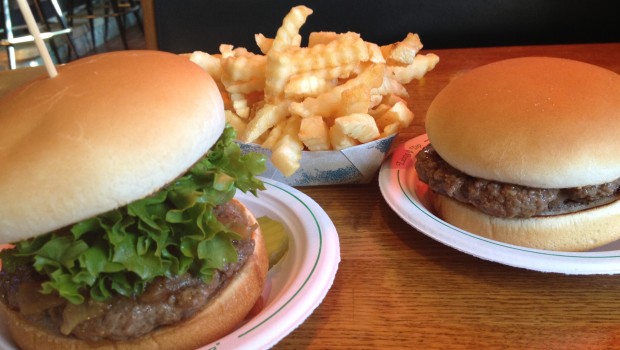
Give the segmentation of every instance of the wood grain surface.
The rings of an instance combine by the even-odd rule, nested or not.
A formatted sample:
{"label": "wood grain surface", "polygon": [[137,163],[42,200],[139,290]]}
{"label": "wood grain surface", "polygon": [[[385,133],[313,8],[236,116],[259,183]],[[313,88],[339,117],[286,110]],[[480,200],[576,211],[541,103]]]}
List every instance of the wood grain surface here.
{"label": "wood grain surface", "polygon": [[[613,349],[620,348],[620,275],[573,276],[524,270],[482,260],[443,245],[417,231],[402,220],[386,205],[376,180],[366,185],[308,187],[299,189],[312,197],[330,216],[338,231],[341,249],[341,262],[333,286],[322,303],[305,322],[276,345],[274,349]],[[433,51],[441,57],[438,66],[422,80],[409,85],[410,104],[416,116],[413,125],[399,134],[394,146],[423,133],[425,113],[434,96],[453,78],[477,66],[502,59],[523,56],[553,56],[575,59],[599,65],[620,73],[620,43],[604,44],[450,49]],[[0,72],[0,94],[40,72],[28,70],[21,72]]]}
{"label": "wood grain surface", "polygon": [[[333,286],[324,301],[302,325],[279,343],[274,349],[602,349],[620,348],[620,307],[620,276],[571,276],[518,269],[472,257],[437,242],[412,228],[387,206],[375,181],[367,185],[300,188],[321,205],[336,225],[340,239],[342,260]],[[599,65],[620,73],[620,43],[604,44],[450,49],[432,51],[440,56],[440,63],[423,80],[409,85],[410,104],[416,116],[413,124],[399,135],[394,146],[424,133],[424,116],[433,98],[451,79],[477,66],[506,58],[525,56],[553,56],[579,60]]]}

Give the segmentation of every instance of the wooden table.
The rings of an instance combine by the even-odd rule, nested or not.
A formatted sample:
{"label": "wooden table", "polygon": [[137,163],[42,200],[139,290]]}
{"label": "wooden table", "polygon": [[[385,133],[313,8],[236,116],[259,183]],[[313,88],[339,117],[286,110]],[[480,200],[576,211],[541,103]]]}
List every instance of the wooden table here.
{"label": "wooden table", "polygon": [[[396,215],[385,202],[376,181],[367,185],[306,188],[301,190],[318,202],[335,223],[340,238],[341,262],[333,286],[320,306],[301,326],[278,344],[275,349],[557,349],[605,349],[620,348],[620,276],[572,276],[543,273],[514,268],[478,259],[443,245],[415,230]],[[564,57],[593,63],[620,73],[620,44],[597,44],[589,45],[477,48],[440,50],[432,51],[440,56],[440,63],[423,81],[409,85],[411,101],[416,118],[412,126],[399,135],[396,145],[424,132],[424,119],[427,108],[435,95],[454,77],[472,68],[494,61],[511,57],[539,55]]]}
{"label": "wooden table", "polygon": [[[620,307],[620,276],[572,276],[542,273],[509,267],[475,258],[443,245],[417,231],[400,219],[387,205],[375,181],[366,185],[301,188],[318,202],[335,223],[339,234],[342,260],[332,288],[322,303],[302,325],[276,345],[275,349],[607,349],[620,348]],[[556,56],[580,60],[603,66],[620,73],[620,44],[594,44],[586,45],[480,48],[436,50],[442,61],[423,81],[409,85],[412,106],[416,116],[413,125],[398,136],[395,146],[424,132],[424,118],[428,106],[438,91],[454,77],[470,69],[489,62],[512,57],[539,55]],[[0,91],[7,86],[25,79],[19,75],[38,73],[0,72]]]}

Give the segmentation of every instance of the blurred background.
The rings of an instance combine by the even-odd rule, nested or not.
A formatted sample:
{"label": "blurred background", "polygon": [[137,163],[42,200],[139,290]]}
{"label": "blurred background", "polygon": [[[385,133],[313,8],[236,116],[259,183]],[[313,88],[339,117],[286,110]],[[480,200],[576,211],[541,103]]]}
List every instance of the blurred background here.
{"label": "blurred background", "polygon": [[315,10],[302,28],[302,36],[306,38],[309,31],[354,31],[360,33],[365,40],[381,44],[402,40],[407,32],[419,33],[426,48],[432,49],[441,48],[594,42],[614,42],[620,40],[620,0],[469,0],[465,1],[445,0],[385,0],[381,1],[363,0],[334,0],[328,1],[308,0],[301,2],[270,0],[255,1],[247,0],[186,0],[182,1],[166,0],[155,0],[153,4],[158,48],[174,52],[185,52],[198,49],[209,52],[217,51],[218,43],[227,43],[252,49],[256,48],[253,35],[258,32],[273,38],[284,16],[293,5],[303,4]]}
{"label": "blurred background", "polygon": [[[101,52],[129,49],[145,49],[145,40],[142,25],[142,8],[140,0],[27,0],[43,37],[48,37],[45,41],[54,61],[58,63],[65,63],[78,57],[82,57]],[[3,6],[0,16],[2,23],[0,30],[0,70],[11,69],[11,59],[17,68],[43,65],[39,54],[29,34],[16,0],[2,0]]]}
{"label": "blurred background", "polygon": [[[290,7],[303,4],[315,10],[302,28],[302,36],[306,37],[312,31],[359,32],[365,40],[381,44],[402,40],[408,32],[418,33],[426,49],[496,46],[608,42],[620,42],[620,0],[471,0],[467,1],[441,0],[418,1],[410,0],[332,0],[328,1],[308,0],[301,2],[274,0],[75,0],[30,0],[34,13],[38,4],[42,9],[42,17],[56,27],[62,27],[54,8],[56,2],[72,32],[68,35],[57,35],[47,40],[48,46],[55,45],[59,53],[57,59],[60,63],[99,52],[129,49],[157,49],[178,53],[200,50],[211,53],[218,52],[219,45],[223,43],[244,47],[251,51],[258,51],[254,39],[255,32],[272,38]],[[8,69],[8,46],[14,48],[19,66],[36,65],[38,55],[32,44],[7,45],[7,12],[14,28],[23,30],[23,22],[14,0],[2,0],[4,4],[2,19],[4,26],[0,38],[4,50],[0,55],[0,69]],[[67,37],[72,39],[77,54],[72,53]],[[47,31],[44,21],[40,19],[42,31]],[[89,8],[93,9],[93,16],[89,15]]]}

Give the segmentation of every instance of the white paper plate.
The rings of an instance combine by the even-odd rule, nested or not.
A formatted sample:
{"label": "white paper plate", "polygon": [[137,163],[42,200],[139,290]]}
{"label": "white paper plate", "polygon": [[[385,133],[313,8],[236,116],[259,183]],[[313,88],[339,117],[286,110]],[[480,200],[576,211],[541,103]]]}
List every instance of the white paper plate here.
{"label": "white paper plate", "polygon": [[[225,337],[200,349],[261,349],[270,348],[300,325],[321,302],[333,283],[340,259],[339,241],[336,229],[329,217],[317,203],[309,197],[293,188],[272,180],[264,179],[266,190],[259,193],[258,198],[250,194],[239,193],[236,197],[252,210],[257,217],[268,216],[281,222],[286,226],[291,237],[289,250],[282,260],[270,270],[263,293],[264,307],[259,313],[238,329]],[[0,349],[17,349],[11,341],[3,318],[0,318]]]}
{"label": "white paper plate", "polygon": [[442,243],[458,250],[480,258],[516,267],[546,272],[555,272],[569,274],[613,274],[620,273],[620,241],[616,241],[592,251],[584,252],[561,252],[526,248],[508,244],[481,237],[453,226],[443,221],[430,212],[425,202],[423,193],[425,186],[418,179],[414,166],[415,156],[429,142],[425,134],[408,141],[396,148],[382,166],[379,173],[379,183],[382,195],[393,210],[406,222],[421,232]]}

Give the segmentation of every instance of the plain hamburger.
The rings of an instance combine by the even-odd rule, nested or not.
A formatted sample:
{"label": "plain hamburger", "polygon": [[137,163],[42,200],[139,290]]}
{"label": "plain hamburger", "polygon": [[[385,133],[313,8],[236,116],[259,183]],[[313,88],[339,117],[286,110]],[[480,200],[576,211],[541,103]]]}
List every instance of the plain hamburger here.
{"label": "plain hamburger", "polygon": [[255,176],[264,170],[264,157],[252,154],[240,155],[233,129],[226,126],[221,96],[212,78],[190,60],[173,54],[151,51],[125,51],[84,58],[60,67],[56,78],[41,77],[0,99],[0,243],[12,243],[15,248],[1,252],[0,297],[13,340],[23,349],[194,349],[222,337],[241,323],[261,295],[268,264],[261,233],[255,218],[243,204],[233,199],[236,189],[255,193],[264,187]]}
{"label": "plain hamburger", "polygon": [[527,247],[561,251],[582,251],[620,239],[620,94],[620,76],[613,72],[590,64],[566,59],[543,57],[525,57],[500,61],[476,68],[455,78],[438,94],[429,107],[426,119],[426,130],[430,144],[416,156],[416,168],[419,178],[429,185],[433,209],[445,221],[470,232],[499,241]]}

